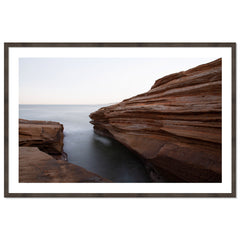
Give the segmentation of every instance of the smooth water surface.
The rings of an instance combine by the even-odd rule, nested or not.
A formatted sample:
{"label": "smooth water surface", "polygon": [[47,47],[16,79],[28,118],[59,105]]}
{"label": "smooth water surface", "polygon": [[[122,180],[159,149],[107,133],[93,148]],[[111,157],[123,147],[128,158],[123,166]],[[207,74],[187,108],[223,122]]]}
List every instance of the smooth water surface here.
{"label": "smooth water surface", "polygon": [[107,178],[115,182],[151,182],[140,160],[131,152],[122,145],[114,140],[96,135],[93,131],[93,126],[88,122],[90,121],[89,114],[106,105],[20,105],[19,117],[23,119],[32,120],[57,121],[64,125],[64,150],[68,155],[68,161],[72,163],[80,166],[103,177]]}

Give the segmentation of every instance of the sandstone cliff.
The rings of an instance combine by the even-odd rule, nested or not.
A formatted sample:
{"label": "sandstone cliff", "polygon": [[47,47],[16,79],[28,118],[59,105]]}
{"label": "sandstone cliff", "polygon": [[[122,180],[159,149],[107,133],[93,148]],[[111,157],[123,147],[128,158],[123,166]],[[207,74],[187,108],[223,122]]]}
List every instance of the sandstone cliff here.
{"label": "sandstone cliff", "polygon": [[125,100],[117,104],[102,108],[90,115],[96,133],[113,138],[117,140],[136,153],[144,160],[145,164],[150,170],[150,174],[155,181],[158,181],[157,175],[166,174],[170,176],[175,176],[179,181],[196,182],[221,182],[221,81],[222,75],[221,58],[212,62],[198,66],[189,70],[169,75],[157,80],[150,90],[147,92]]}
{"label": "sandstone cliff", "polygon": [[63,125],[57,122],[45,121],[32,121],[21,119],[19,121],[19,182],[39,183],[44,182],[110,182],[109,180],[101,177],[94,173],[90,172],[83,168],[72,164],[66,161],[66,155],[63,151]]}

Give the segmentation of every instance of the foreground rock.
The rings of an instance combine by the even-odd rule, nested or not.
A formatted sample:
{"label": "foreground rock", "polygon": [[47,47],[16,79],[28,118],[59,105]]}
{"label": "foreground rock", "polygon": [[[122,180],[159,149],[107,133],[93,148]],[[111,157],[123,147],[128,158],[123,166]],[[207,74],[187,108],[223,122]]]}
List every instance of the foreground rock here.
{"label": "foreground rock", "polygon": [[157,80],[149,91],[111,106],[102,108],[90,115],[93,121],[95,132],[101,135],[113,138],[117,140],[136,153],[143,159],[153,179],[158,182],[158,176],[162,174],[166,174],[170,176],[175,176],[178,181],[197,182],[221,182],[221,85],[222,73],[221,58],[212,62],[198,66],[189,70],[169,75]]}
{"label": "foreground rock", "polygon": [[19,146],[30,146],[34,147],[35,146],[39,148],[40,150],[50,154],[53,154],[58,155],[63,153],[63,125],[57,122],[47,121],[33,121],[29,120],[19,119]]}
{"label": "foreground rock", "polygon": [[19,147],[19,182],[25,183],[29,182],[33,183],[56,182],[54,183],[65,182],[69,183],[82,182],[110,182],[110,181],[99,176],[91,172],[90,172],[83,168],[72,164],[66,161],[62,160],[57,160],[48,154],[41,151],[36,147]]}
{"label": "foreground rock", "polygon": [[84,182],[110,182],[110,181],[99,176],[94,173],[90,172],[83,168],[65,161],[67,159],[67,155],[63,151],[63,125],[57,122],[45,121],[32,121],[21,119],[19,121],[19,182]]}

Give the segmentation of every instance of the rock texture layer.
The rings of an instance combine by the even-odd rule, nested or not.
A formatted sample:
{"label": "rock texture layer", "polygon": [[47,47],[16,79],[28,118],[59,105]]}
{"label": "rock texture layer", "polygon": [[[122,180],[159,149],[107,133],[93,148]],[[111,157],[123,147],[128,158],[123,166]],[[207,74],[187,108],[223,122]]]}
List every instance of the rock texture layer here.
{"label": "rock texture layer", "polygon": [[19,182],[32,182],[32,183],[49,182],[110,182],[109,180],[101,177],[79,166],[70,163],[66,161],[66,155],[63,151],[63,125],[57,122],[45,121],[32,121],[21,119],[19,121]]}
{"label": "rock texture layer", "polygon": [[151,168],[150,174],[157,181],[157,176],[162,173],[166,173],[172,176],[175,176],[182,181],[193,182],[221,182],[221,87],[222,73],[221,58],[212,62],[198,66],[189,70],[169,75],[157,80],[150,90],[147,92],[125,100],[117,104],[102,108],[90,115],[93,121],[95,132],[102,135],[114,138],[136,153],[145,160],[145,164]]}
{"label": "rock texture layer", "polygon": [[72,164],[66,161],[62,160],[57,160],[48,154],[41,151],[36,147],[19,147],[19,182],[23,182],[25,183],[29,182],[34,183],[55,182],[65,182],[69,183],[82,182],[110,182],[110,181],[99,176],[91,172],[90,172],[83,168]]}
{"label": "rock texture layer", "polygon": [[19,146],[30,146],[35,147],[33,146],[39,147],[39,149],[50,154],[62,154],[63,150],[63,125],[57,122],[47,121],[33,121],[29,120],[19,119]]}

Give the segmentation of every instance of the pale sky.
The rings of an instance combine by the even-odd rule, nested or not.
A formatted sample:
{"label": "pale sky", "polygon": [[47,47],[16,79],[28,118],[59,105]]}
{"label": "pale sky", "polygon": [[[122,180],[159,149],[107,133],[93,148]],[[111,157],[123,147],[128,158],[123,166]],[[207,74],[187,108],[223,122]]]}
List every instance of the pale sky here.
{"label": "pale sky", "polygon": [[156,80],[166,75],[181,71],[183,71],[201,64],[215,60],[215,58],[20,58],[19,63],[19,90],[20,104],[102,104],[115,103],[149,90]]}

